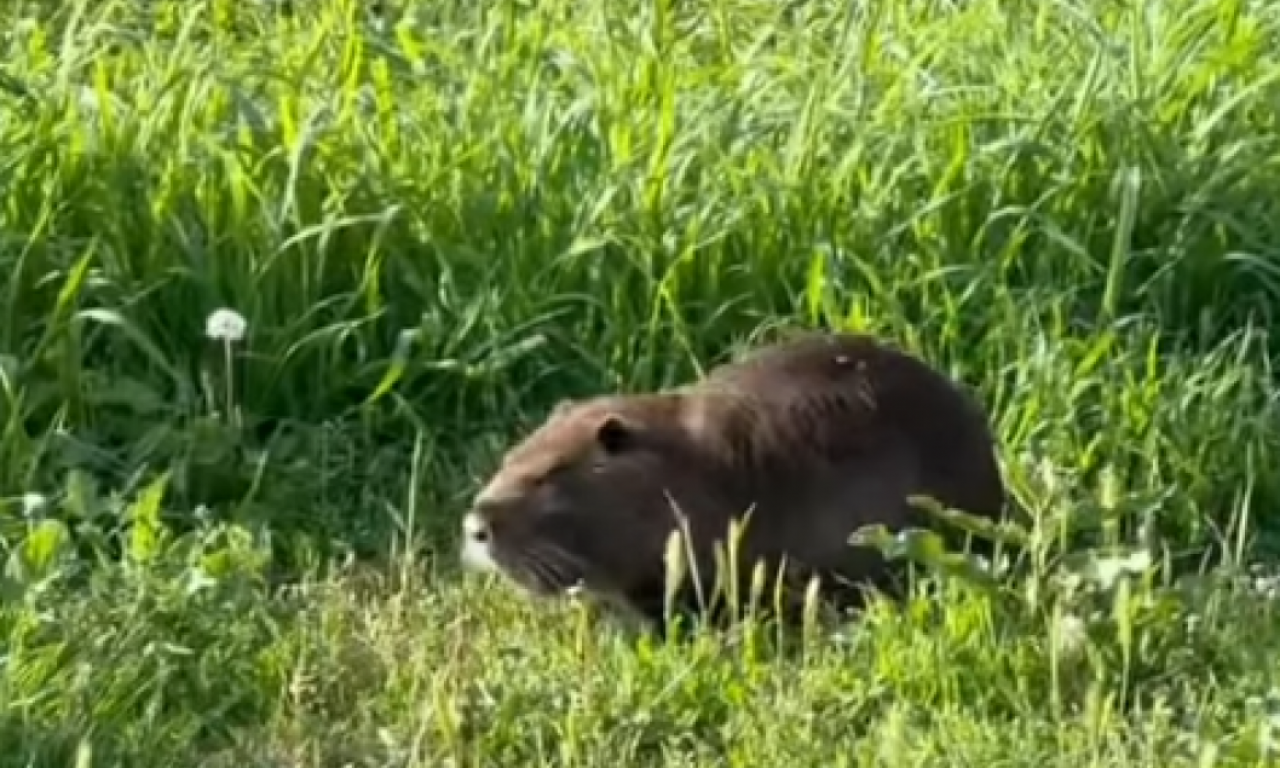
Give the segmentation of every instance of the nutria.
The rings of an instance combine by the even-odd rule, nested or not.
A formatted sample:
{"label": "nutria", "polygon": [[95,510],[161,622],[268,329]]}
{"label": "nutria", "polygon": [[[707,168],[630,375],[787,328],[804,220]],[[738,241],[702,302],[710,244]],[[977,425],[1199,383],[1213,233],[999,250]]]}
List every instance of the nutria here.
{"label": "nutria", "polygon": [[[463,559],[473,567],[496,569],[532,593],[551,594],[576,586],[611,603],[621,602],[663,628],[665,581],[664,551],[680,511],[703,585],[713,582],[715,541],[724,542],[730,519],[751,511],[738,546],[740,578],[747,579],[755,562],[805,577],[821,576],[825,594],[842,606],[857,605],[866,586],[885,586],[889,568],[877,551],[847,543],[851,534],[863,525],[882,523],[891,530],[931,524],[905,497],[920,493],[972,514],[994,519],[1004,512],[1005,492],[987,419],[977,402],[957,385],[919,359],[864,334],[806,333],[720,366],[696,383],[657,393],[601,396],[559,405],[545,423],[508,452],[464,519]],[[691,592],[685,589],[676,606],[690,607]]]}

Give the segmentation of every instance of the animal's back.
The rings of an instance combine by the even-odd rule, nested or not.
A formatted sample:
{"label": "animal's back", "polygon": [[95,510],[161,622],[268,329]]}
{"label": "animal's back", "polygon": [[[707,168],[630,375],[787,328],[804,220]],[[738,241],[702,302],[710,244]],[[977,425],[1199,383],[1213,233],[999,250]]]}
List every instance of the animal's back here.
{"label": "animal's back", "polygon": [[1005,495],[987,415],[976,399],[951,379],[918,358],[867,335],[851,333],[807,333],[795,338],[760,348],[738,360],[717,367],[691,389],[702,392],[721,391],[752,402],[753,422],[739,425],[736,440],[759,452],[763,446],[771,455],[755,457],[780,469],[797,462],[839,465],[865,461],[895,444],[908,451],[918,468],[920,491],[972,514],[992,517],[1001,513]]}

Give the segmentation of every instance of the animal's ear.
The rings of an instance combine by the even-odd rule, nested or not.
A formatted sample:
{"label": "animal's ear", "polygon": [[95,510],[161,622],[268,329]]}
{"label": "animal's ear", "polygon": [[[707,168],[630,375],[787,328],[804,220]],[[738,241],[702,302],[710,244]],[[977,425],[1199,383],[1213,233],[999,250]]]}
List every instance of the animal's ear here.
{"label": "animal's ear", "polygon": [[619,416],[611,414],[604,417],[597,426],[597,441],[607,453],[617,453],[627,450],[633,443],[635,435],[631,427]]}

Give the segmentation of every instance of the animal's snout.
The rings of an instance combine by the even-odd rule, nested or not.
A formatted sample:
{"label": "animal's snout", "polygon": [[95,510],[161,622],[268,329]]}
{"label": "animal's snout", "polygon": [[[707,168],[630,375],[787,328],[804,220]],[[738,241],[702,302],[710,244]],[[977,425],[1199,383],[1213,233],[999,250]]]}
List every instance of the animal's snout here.
{"label": "animal's snout", "polygon": [[481,513],[473,510],[468,512],[464,517],[462,522],[463,534],[467,540],[482,544],[489,543],[491,536],[491,528],[489,524]]}
{"label": "animal's snout", "polygon": [[482,571],[494,570],[495,565],[492,541],[492,529],[487,519],[475,510],[471,510],[464,515],[462,522],[461,556],[463,563],[474,569]]}

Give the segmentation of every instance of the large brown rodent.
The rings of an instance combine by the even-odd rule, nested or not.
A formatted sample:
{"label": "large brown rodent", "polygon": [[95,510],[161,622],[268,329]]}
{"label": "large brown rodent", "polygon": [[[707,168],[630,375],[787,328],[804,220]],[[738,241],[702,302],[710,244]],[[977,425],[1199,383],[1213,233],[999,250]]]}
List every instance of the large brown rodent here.
{"label": "large brown rodent", "polygon": [[[464,520],[463,559],[474,567],[492,567],[533,593],[552,594],[576,586],[611,603],[622,603],[662,626],[666,569],[663,556],[679,510],[705,591],[715,580],[714,546],[727,538],[730,519],[751,513],[737,547],[740,579],[749,579],[753,565],[763,559],[771,576],[780,562],[803,577],[821,576],[825,595],[846,606],[861,600],[862,585],[884,585],[890,569],[877,551],[848,544],[849,535],[864,525],[882,523],[890,529],[930,525],[923,513],[909,505],[906,496],[919,493],[974,515],[997,518],[1005,511],[1005,492],[985,412],[962,388],[918,359],[862,334],[809,333],[763,348],[717,368],[695,384],[659,393],[602,396],[560,405],[542,426],[509,451]],[[687,584],[678,602],[689,608],[694,594]]]}

